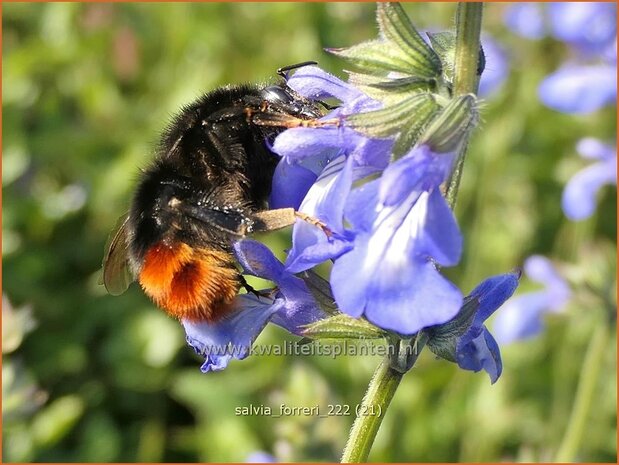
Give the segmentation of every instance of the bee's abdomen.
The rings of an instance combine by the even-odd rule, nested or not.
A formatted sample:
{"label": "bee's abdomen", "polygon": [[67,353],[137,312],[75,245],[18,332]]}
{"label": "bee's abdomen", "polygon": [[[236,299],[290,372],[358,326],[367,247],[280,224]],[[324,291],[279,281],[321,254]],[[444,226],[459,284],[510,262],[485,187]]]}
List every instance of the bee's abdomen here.
{"label": "bee's abdomen", "polygon": [[181,242],[170,245],[159,243],[154,245],[146,252],[138,279],[146,294],[160,307],[173,317],[193,321],[205,321],[211,323],[219,320],[231,310],[234,299],[240,287],[239,274],[235,267],[229,254],[222,251],[200,248],[193,248]]}

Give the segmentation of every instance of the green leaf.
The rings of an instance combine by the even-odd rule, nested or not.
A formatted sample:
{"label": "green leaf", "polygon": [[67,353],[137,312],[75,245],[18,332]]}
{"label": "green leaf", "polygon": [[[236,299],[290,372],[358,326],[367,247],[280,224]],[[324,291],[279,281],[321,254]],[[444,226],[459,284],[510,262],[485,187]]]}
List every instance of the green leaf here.
{"label": "green leaf", "polygon": [[302,335],[308,338],[317,340],[328,339],[375,339],[384,337],[388,334],[383,330],[371,324],[363,319],[356,319],[344,314],[338,314],[318,321],[307,326]]}
{"label": "green leaf", "polygon": [[410,74],[418,74],[424,76],[435,77],[441,75],[441,60],[433,50],[426,43],[415,28],[399,3],[377,3],[377,19],[381,32],[386,39],[396,44],[409,58],[415,64],[409,71]]}

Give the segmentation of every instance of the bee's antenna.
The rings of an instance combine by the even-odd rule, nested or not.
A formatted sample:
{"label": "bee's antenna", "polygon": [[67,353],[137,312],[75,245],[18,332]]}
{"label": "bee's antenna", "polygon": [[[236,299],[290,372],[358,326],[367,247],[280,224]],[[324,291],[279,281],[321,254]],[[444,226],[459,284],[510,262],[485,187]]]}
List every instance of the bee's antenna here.
{"label": "bee's antenna", "polygon": [[315,65],[319,64],[315,61],[306,61],[299,63],[282,67],[277,70],[277,74],[286,80],[288,79],[288,75],[290,71],[301,68],[306,66]]}

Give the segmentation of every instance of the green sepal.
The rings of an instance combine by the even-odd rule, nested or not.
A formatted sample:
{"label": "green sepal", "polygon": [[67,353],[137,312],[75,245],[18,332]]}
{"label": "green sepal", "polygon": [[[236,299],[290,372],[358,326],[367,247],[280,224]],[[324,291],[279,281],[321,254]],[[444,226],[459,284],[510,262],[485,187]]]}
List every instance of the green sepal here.
{"label": "green sepal", "polygon": [[395,137],[393,155],[397,158],[408,152],[424,129],[433,119],[441,108],[432,94],[428,93],[416,93],[394,104],[375,111],[352,115],[347,118],[346,124],[358,131],[370,137],[380,138]]}
{"label": "green sepal", "polygon": [[432,122],[428,127],[420,139],[418,143],[428,145],[435,153],[448,153],[457,150],[477,124],[479,118],[477,106],[477,100],[475,94],[468,94],[452,99],[443,110]]}
{"label": "green sepal", "polygon": [[314,340],[335,339],[376,339],[385,337],[387,332],[371,324],[363,319],[356,319],[344,314],[337,314],[306,326],[302,333],[304,337]]}
{"label": "green sepal", "polygon": [[441,32],[437,33],[426,33],[434,50],[440,58],[442,66],[443,79],[449,83],[453,83],[455,59],[456,41],[455,33],[451,32]]}
{"label": "green sepal", "polygon": [[348,48],[328,49],[328,51],[340,57],[345,59],[351,64],[360,70],[371,75],[381,76],[385,76],[391,72],[397,72],[409,75],[414,73],[414,69],[416,62],[402,52],[396,45],[391,42],[383,40],[373,40],[358,44]]}
{"label": "green sepal", "polygon": [[476,312],[479,306],[479,299],[467,297],[464,302],[458,314],[451,320],[443,324],[429,327],[423,330],[428,337],[427,346],[435,355],[452,362],[456,363],[456,346],[458,338],[464,334],[470,327]]}
{"label": "green sepal", "polygon": [[400,102],[405,97],[421,92],[435,92],[437,85],[437,81],[433,78],[426,78],[413,76],[398,78],[390,78],[350,72],[348,82],[359,89],[373,99],[381,102],[386,106]]}
{"label": "green sepal", "polygon": [[427,44],[420,35],[399,3],[389,2],[377,3],[377,21],[382,35],[388,40],[394,43],[409,57],[410,61],[416,64],[408,70],[408,74],[430,77],[435,77],[441,75],[441,61],[438,55]]}

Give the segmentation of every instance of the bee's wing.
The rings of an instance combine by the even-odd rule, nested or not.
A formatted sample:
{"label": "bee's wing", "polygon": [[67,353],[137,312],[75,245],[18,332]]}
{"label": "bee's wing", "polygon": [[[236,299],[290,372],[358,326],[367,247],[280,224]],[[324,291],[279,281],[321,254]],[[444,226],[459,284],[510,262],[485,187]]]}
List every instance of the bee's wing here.
{"label": "bee's wing", "polygon": [[126,291],[126,290],[134,279],[129,267],[129,260],[128,249],[129,245],[127,232],[128,214],[120,218],[114,230],[109,237],[103,262],[103,268],[102,279],[100,284],[104,284],[107,291],[112,295],[119,295]]}

